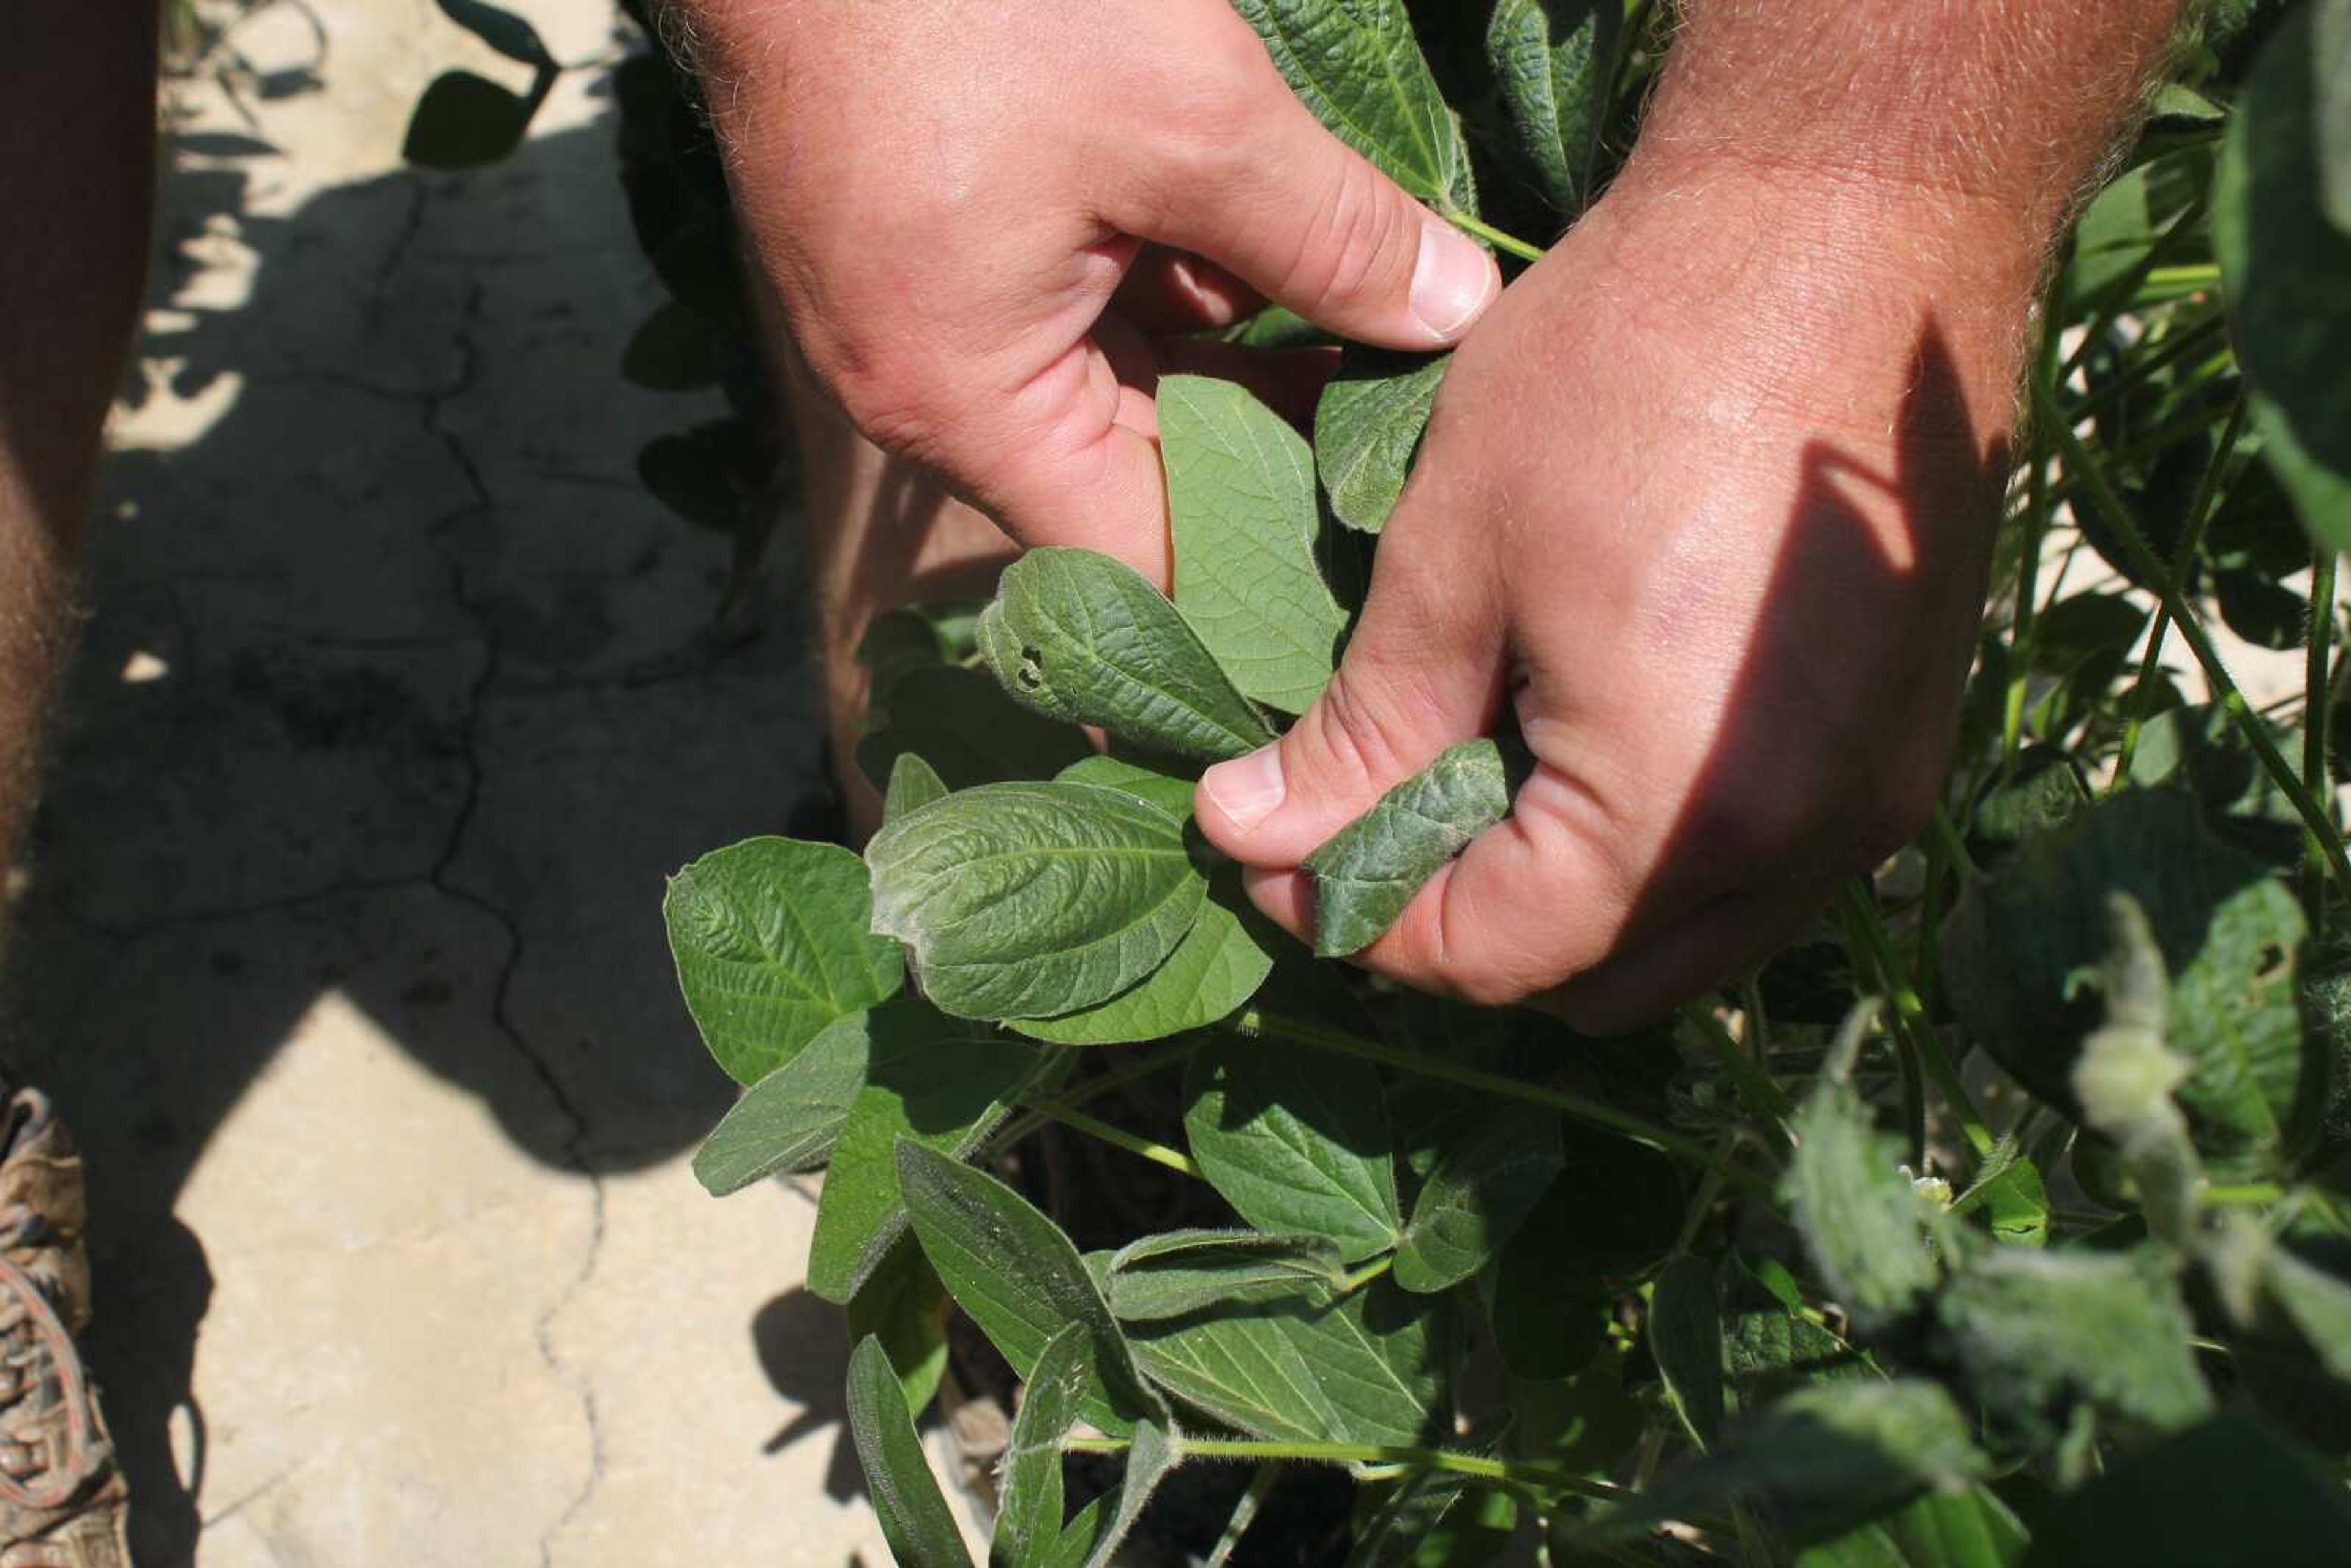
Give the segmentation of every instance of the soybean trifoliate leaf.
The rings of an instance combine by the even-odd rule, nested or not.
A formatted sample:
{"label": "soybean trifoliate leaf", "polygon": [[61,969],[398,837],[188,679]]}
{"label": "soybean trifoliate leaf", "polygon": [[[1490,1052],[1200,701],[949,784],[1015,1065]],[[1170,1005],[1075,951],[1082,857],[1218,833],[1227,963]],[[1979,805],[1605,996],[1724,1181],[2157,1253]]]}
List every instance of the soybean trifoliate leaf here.
{"label": "soybean trifoliate leaf", "polygon": [[1057,782],[998,784],[965,790],[882,828],[865,853],[873,876],[872,929],[907,944],[925,996],[944,1010],[965,1018],[1050,1018],[1103,1003],[1152,973],[1192,928],[1207,896],[1207,879],[1194,861],[1182,822],[1136,797],[1095,785]]}
{"label": "soybean trifoliate leaf", "polygon": [[1303,1303],[1280,1303],[1272,1320],[1286,1333],[1338,1417],[1337,1432],[1346,1441],[1409,1445],[1426,1442],[1452,1427],[1447,1381],[1453,1354],[1450,1297],[1412,1295],[1383,1277],[1318,1309]]}
{"label": "soybean trifoliate leaf", "polygon": [[926,1460],[897,1376],[879,1342],[870,1336],[859,1344],[850,1358],[846,1396],[848,1423],[884,1538],[900,1568],[971,1568],[971,1561],[951,1512]]}
{"label": "soybean trifoliate leaf", "polygon": [[2060,831],[2031,839],[1992,878],[1972,882],[1944,926],[1943,948],[1951,1001],[1967,1030],[2038,1096],[2077,1118],[2081,1110],[2072,1079],[2085,1034],[2100,1024],[2105,998],[2082,977],[2096,973],[2114,946],[2110,896],[2126,894],[2145,915],[2170,984],[2161,1038],[2192,1070],[2177,1092],[2199,1149],[2222,1179],[2267,1174],[2304,1087],[2296,969],[2306,925],[2295,897],[2262,860],[2215,840],[2205,829],[2197,802],[2182,790],[2127,790],[2074,815]]}
{"label": "soybean trifoliate leaf", "polygon": [[1909,1494],[1929,1488],[1956,1490],[1981,1477],[1989,1464],[1974,1446],[1971,1423],[1939,1385],[1921,1380],[1832,1382],[1795,1392],[1734,1432],[1719,1452],[1667,1475],[1600,1520],[1598,1532],[1614,1540],[1643,1531],[1667,1519],[1729,1515],[1734,1503],[1768,1504],[1784,1518],[1818,1524],[1862,1518]]}
{"label": "soybean trifoliate leaf", "polygon": [[1106,1289],[1113,1312],[1124,1322],[1164,1321],[1203,1311],[1227,1301],[1255,1301],[1271,1296],[1309,1292],[1319,1285],[1336,1285],[1343,1272],[1336,1247],[1327,1238],[1312,1235],[1270,1235],[1254,1231],[1186,1230],[1144,1238],[1122,1249],[1112,1260]]}
{"label": "soybean trifoliate leaf", "polygon": [[1211,1184],[1249,1224],[1267,1231],[1307,1231],[1329,1237],[1350,1262],[1395,1245],[1400,1224],[1390,1132],[1378,1072],[1367,1062],[1263,1040],[1220,1040],[1201,1048],[1187,1067],[1186,1129],[1191,1152]]}
{"label": "soybean trifoliate leaf", "polygon": [[1497,0],[1486,37],[1487,57],[1518,135],[1518,145],[1536,172],[1546,197],[1558,211],[1573,217],[1589,200],[1600,137],[1611,108],[1615,57],[1625,9],[1614,0]]}
{"label": "soybean trifoliate leaf", "polygon": [[997,1516],[989,1551],[990,1568],[1043,1568],[1060,1538],[1064,1520],[1064,1483],[1061,1443],[1076,1419],[1087,1380],[1085,1330],[1072,1322],[1064,1325],[1047,1341],[1027,1377],[1001,1468]]}
{"label": "soybean trifoliate leaf", "polygon": [[1491,1109],[1482,1125],[1459,1130],[1442,1143],[1438,1157],[1415,1200],[1411,1217],[1399,1239],[1393,1277],[1403,1289],[1419,1293],[1446,1290],[1482,1270],[1516,1232],[1564,1166],[1565,1157],[1558,1114],[1540,1107],[1519,1105]]}
{"label": "soybean trifoliate leaf", "polygon": [[934,768],[919,756],[906,751],[893,760],[884,798],[883,821],[894,821],[948,795],[950,789]]}
{"label": "soybean trifoliate leaf", "polygon": [[1124,1434],[1161,1414],[1158,1402],[1143,1385],[1127,1342],[1072,1243],[1050,1219],[998,1179],[902,1136],[898,1148],[897,1176],[924,1250],[954,1298],[1020,1375],[1029,1375],[1049,1340],[1065,1325],[1076,1325],[1084,1336],[1086,1374],[1079,1402],[1087,1419],[1108,1433]]}
{"label": "soybean trifoliate leaf", "polygon": [[1447,748],[1421,772],[1393,789],[1367,811],[1308,856],[1303,866],[1315,879],[1316,950],[1320,956],[1343,956],[1363,950],[1385,932],[1426,880],[1483,831],[1503,819],[1510,806],[1509,782],[1500,750],[1491,740],[1477,739]]}
{"label": "soybean trifoliate leaf", "polygon": [[1314,457],[1334,516],[1348,526],[1371,534],[1379,534],[1401,494],[1450,356],[1426,358],[1349,349],[1337,375],[1324,388],[1317,408],[1314,429]]}
{"label": "soybean trifoliate leaf", "polygon": [[845,1303],[846,1325],[852,1341],[877,1338],[896,1370],[910,1410],[920,1412],[935,1394],[946,1366],[945,1319],[946,1291],[911,1232],[900,1234],[878,1266]]}
{"label": "soybean trifoliate leaf", "polygon": [[1056,773],[1057,780],[1094,785],[1117,789],[1151,802],[1180,821],[1191,818],[1196,783],[1192,778],[1160,771],[1123,758],[1094,753]]}
{"label": "soybean trifoliate leaf", "polygon": [[1476,197],[1468,148],[1416,38],[1404,0],[1234,0],[1235,8],[1258,31],[1285,80],[1327,129],[1367,157],[1414,196],[1440,211],[1475,215]]}
{"label": "soybean trifoliate leaf", "polygon": [[867,869],[855,854],[839,846],[764,836],[712,852],[671,878],[663,912],[682,992],[712,1056],[737,1082],[752,1085],[792,1058],[821,1030],[837,1019],[879,1004],[900,989],[904,968],[895,945],[868,934],[872,904]]}
{"label": "soybean trifoliate leaf", "polygon": [[857,1013],[836,1020],[817,1034],[796,1056],[752,1086],[724,1116],[693,1159],[695,1178],[714,1196],[725,1196],[778,1172],[810,1170],[822,1164],[866,1079],[869,1047],[866,1014]]}
{"label": "soybean trifoliate leaf", "polygon": [[1050,1067],[1050,1054],[960,1020],[946,1019],[911,998],[902,998],[871,1014],[868,1075],[836,1140],[808,1260],[807,1288],[823,1299],[842,1302],[871,1273],[908,1222],[896,1179],[895,1143],[907,1134],[955,1160],[972,1155],[1008,1112],[1009,1103]]}
{"label": "soybean trifoliate leaf", "polygon": [[[2340,370],[2351,350],[2351,302],[2340,282],[2351,273],[2351,229],[2328,219],[2329,162],[2340,173],[2351,158],[2341,126],[2322,129],[2321,90],[2338,107],[2346,92],[2313,66],[2321,39],[2319,8],[2310,5],[2284,16],[2262,53],[2230,122],[2212,184],[2213,241],[2224,284],[2240,363],[2261,401],[2266,455],[2314,533],[2339,549],[2351,544],[2351,381]],[[2329,19],[2327,37],[2351,33],[2351,22]]]}
{"label": "soybean trifoliate leaf", "polygon": [[1155,392],[1159,437],[1166,472],[1174,563],[1174,603],[1241,693],[1288,713],[1302,712],[1328,684],[1345,616],[1317,569],[1315,549],[1319,528],[1313,458],[1296,430],[1242,386],[1227,381],[1180,375],[1162,378]]}
{"label": "soybean trifoliate leaf", "polygon": [[1700,1448],[1710,1448],[1718,1439],[1725,1413],[1726,1393],[1722,1322],[1714,1270],[1706,1260],[1686,1254],[1671,1262],[1654,1283],[1646,1322],[1646,1338],[1671,1405]]}
{"label": "soybean trifoliate leaf", "polygon": [[1097,726],[1139,746],[1175,756],[1220,760],[1247,753],[1272,738],[1271,731],[1177,609],[1133,569],[1105,555],[1062,546],[1032,549],[1005,570],[997,599],[981,613],[979,646],[998,681],[1017,700],[1050,718]]}
{"label": "soybean trifoliate leaf", "polygon": [[2138,1427],[2166,1429],[2189,1425],[2210,1412],[2213,1404],[2189,1343],[2193,1329],[2170,1265],[2153,1253],[2039,1252],[1995,1248],[1971,1260],[1935,1297],[1936,1312],[1987,1406],[2020,1422],[2046,1419],[2077,1398]]}

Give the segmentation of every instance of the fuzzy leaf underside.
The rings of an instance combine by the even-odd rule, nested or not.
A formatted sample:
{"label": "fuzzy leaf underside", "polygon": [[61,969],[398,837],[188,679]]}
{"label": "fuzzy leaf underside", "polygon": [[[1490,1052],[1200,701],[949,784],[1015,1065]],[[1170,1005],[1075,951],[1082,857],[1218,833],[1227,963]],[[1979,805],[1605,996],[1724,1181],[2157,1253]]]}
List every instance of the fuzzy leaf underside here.
{"label": "fuzzy leaf underside", "polygon": [[990,785],[959,792],[885,825],[867,847],[873,879],[872,929],[907,944],[925,995],[944,1011],[980,1019],[1052,1017],[1102,1004],[1152,973],[1193,928],[1207,895],[1207,881],[1194,862],[1181,822],[1136,797],[1089,784],[1037,782]]}
{"label": "fuzzy leaf underside", "polygon": [[1319,531],[1314,461],[1304,441],[1281,418],[1238,383],[1196,376],[1163,377],[1155,393],[1159,435],[1166,473],[1174,561],[1174,603],[1241,694],[1288,713],[1302,713],[1327,685],[1346,618],[1318,570],[1314,553]]}
{"label": "fuzzy leaf underside", "polygon": [[952,1514],[923,1453],[898,1378],[878,1340],[869,1337],[859,1343],[850,1359],[846,1399],[848,1425],[868,1483],[868,1491],[891,1552],[901,1568],[972,1568]]}
{"label": "fuzzy leaf underside", "polygon": [[1256,29],[1290,89],[1332,132],[1364,154],[1413,195],[1441,212],[1476,215],[1475,183],[1467,144],[1419,47],[1404,0],[1233,0],[1235,9]]}
{"label": "fuzzy leaf underside", "polygon": [[1500,750],[1491,740],[1477,739],[1447,748],[1422,771],[1393,789],[1367,811],[1308,856],[1303,866],[1314,878],[1316,904],[1316,951],[1319,956],[1347,956],[1371,945],[1386,931],[1429,877],[1510,810],[1509,783]]}
{"label": "fuzzy leaf underside", "polygon": [[1271,731],[1182,613],[1137,572],[1110,557],[1063,546],[1031,549],[1002,573],[998,598],[983,611],[978,628],[979,647],[998,683],[1018,701],[1049,718],[1098,726],[1121,738],[1167,755],[1217,760],[1246,754],[1273,738]]}
{"label": "fuzzy leaf underside", "polygon": [[1876,1131],[1869,1109],[1848,1084],[1824,1079],[1789,1121],[1798,1145],[1784,1184],[1794,1218],[1830,1297],[1844,1305],[1859,1323],[1873,1326],[1902,1316],[1935,1284],[1939,1271],[1927,1235],[1927,1208],[1899,1168],[1900,1141]]}
{"label": "fuzzy leaf underside", "polygon": [[704,855],[671,878],[663,912],[682,993],[715,1061],[741,1084],[752,1085],[793,1058],[817,1033],[836,1020],[883,1002],[904,983],[901,956],[893,944],[869,936],[871,897],[867,870],[855,854],[838,846],[763,836]]}
{"label": "fuzzy leaf underside", "polygon": [[1402,491],[1451,356],[1426,358],[1371,354],[1352,348],[1318,402],[1314,427],[1314,455],[1332,514],[1344,525],[1374,536],[1382,530]]}

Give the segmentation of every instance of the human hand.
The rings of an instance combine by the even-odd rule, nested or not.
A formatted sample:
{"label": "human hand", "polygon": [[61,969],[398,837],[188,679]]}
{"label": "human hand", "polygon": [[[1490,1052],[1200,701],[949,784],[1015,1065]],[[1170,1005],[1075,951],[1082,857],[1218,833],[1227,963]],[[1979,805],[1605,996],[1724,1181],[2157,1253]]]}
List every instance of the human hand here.
{"label": "human hand", "polygon": [[1188,369],[1249,382],[1280,406],[1322,370],[1173,335],[1232,321],[1268,298],[1347,338],[1405,349],[1453,342],[1500,290],[1493,261],[1322,129],[1286,88],[1253,31],[1221,0],[1113,0],[1076,6],[982,0],[858,7],[698,0],[695,47],[752,248],[810,365],[866,435],[937,470],[1024,545],[1074,544],[1117,555],[1164,585],[1168,574],[1165,491],[1150,398],[1159,371]]}
{"label": "human hand", "polygon": [[2009,223],[1972,224],[1965,207],[1750,168],[1656,169],[1636,160],[1612,193],[1489,313],[1448,371],[1415,475],[1383,536],[1367,603],[1341,669],[1317,705],[1274,747],[1208,771],[1196,802],[1210,841],[1249,865],[1251,895],[1292,931],[1311,930],[1311,888],[1301,859],[1447,746],[1489,731],[1507,695],[1537,761],[1509,817],[1432,879],[1363,962],[1409,983],[1493,1004],[1535,998],[1593,1030],[1631,1026],[1785,943],[1840,880],[1864,871],[1917,830],[1933,806],[1974,641],[2037,255]]}

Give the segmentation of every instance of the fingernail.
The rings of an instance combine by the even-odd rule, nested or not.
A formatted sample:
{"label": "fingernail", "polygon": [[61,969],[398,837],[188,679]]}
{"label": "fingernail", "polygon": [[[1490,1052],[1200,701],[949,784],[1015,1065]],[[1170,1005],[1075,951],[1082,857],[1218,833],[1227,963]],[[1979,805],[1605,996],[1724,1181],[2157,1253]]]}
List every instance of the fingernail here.
{"label": "fingernail", "polygon": [[1441,221],[1431,219],[1424,225],[1409,293],[1409,307],[1419,322],[1438,340],[1449,340],[1480,312],[1496,288],[1499,275],[1483,251],[1472,241]]}
{"label": "fingernail", "polygon": [[1282,804],[1287,793],[1278,746],[1269,745],[1245,757],[1216,765],[1206,771],[1201,781],[1210,800],[1238,828],[1245,831],[1252,829]]}

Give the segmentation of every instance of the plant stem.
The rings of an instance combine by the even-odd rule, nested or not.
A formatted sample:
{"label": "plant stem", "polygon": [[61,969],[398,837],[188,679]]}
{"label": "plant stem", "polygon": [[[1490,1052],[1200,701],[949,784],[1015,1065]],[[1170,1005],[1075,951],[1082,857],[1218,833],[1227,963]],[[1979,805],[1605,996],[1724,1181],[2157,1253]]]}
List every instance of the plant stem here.
{"label": "plant stem", "polygon": [[1204,1568],[1223,1568],[1253,1521],[1266,1496],[1279,1479],[1282,1469],[1280,1461],[1269,1459],[1259,1466],[1243,1495],[1237,1502],[1219,1540]]}
{"label": "plant stem", "polygon": [[[1551,1108],[1692,1163],[1711,1166],[1720,1164],[1709,1151],[1692,1140],[1632,1114],[1574,1093],[1393,1047],[1303,1019],[1270,1014],[1251,1007],[1238,1014],[1230,1026],[1246,1035],[1266,1035],[1384,1064],[1402,1071]],[[1721,1165],[1725,1177],[1756,1196],[1768,1197],[1771,1189],[1767,1179],[1740,1166]]]}
{"label": "plant stem", "polygon": [[2095,507],[2105,515],[2139,577],[2158,585],[2158,595],[2196,658],[2216,696],[2245,738],[2267,773],[2300,815],[2340,888],[2351,893],[2351,860],[2331,821],[2282,755],[2222,663],[2208,634],[2182,599],[2177,583],[2154,554],[2128,510],[2058,409],[2049,388],[2036,381],[2032,390],[2037,420],[2046,423],[2069,470],[2081,480]]}
{"label": "plant stem", "polygon": [[1338,1282],[1338,1292],[1343,1295],[1351,1294],[1385,1274],[1394,1267],[1395,1254],[1389,1252],[1372,1260],[1356,1270],[1343,1275]]}
{"label": "plant stem", "polygon": [[1740,1095],[1752,1113],[1771,1124],[1784,1142],[1787,1137],[1785,1122],[1792,1108],[1785,1095],[1759,1061],[1735,1040],[1719,1019],[1704,1004],[1693,1004],[1684,1009],[1685,1018],[1711,1046],[1727,1073],[1738,1085]]}
{"label": "plant stem", "polygon": [[[1332,1442],[1292,1442],[1186,1437],[1181,1441],[1181,1452],[1190,1458],[1253,1460],[1290,1460],[1347,1464],[1389,1464],[1448,1472],[1496,1482],[1531,1485],[1598,1500],[1619,1500],[1625,1495],[1624,1489],[1556,1467],[1527,1461],[1510,1461],[1437,1448]],[[1132,1440],[1119,1437],[1075,1437],[1063,1440],[1063,1451],[1109,1454],[1125,1451]]]}
{"label": "plant stem", "polygon": [[1037,1114],[1190,1177],[1205,1179],[1199,1167],[1187,1155],[1122,1129],[1056,1101],[1034,1096],[1023,1096],[1019,1103]]}
{"label": "plant stem", "polygon": [[[2021,748],[2022,718],[2032,664],[2037,626],[2039,567],[2051,514],[2047,444],[2037,428],[2027,432],[2027,495],[2014,613],[2010,636],[2008,682],[2002,717],[2001,772],[2004,779],[2012,768]],[[2048,373],[2054,363],[2058,348],[2057,322],[2064,317],[2065,278],[2062,271],[2052,284],[2037,351],[2040,373]]]}
{"label": "plant stem", "polygon": [[[2249,402],[2240,394],[2188,510],[2186,525],[2170,565],[2168,580],[2175,584],[2188,580],[2199,552],[2223,476],[2248,418]],[[2154,699],[2153,681],[2171,618],[2168,604],[2159,604],[2129,701],[2133,710],[2126,721],[2111,789],[2122,789],[2129,775],[2140,734]]]}
{"label": "plant stem", "polygon": [[1968,875],[1979,874],[1979,868],[1946,807],[1938,801],[1929,825],[1936,841],[1942,845],[1950,863]]}
{"label": "plant stem", "polygon": [[[2305,667],[2303,775],[2304,786],[2314,799],[2325,800],[2333,794],[2328,761],[2329,664],[2333,630],[2337,555],[2331,547],[2315,547],[2311,578]],[[2314,948],[2324,935],[2325,909],[2324,845],[2314,836],[2306,836],[2304,901]]]}
{"label": "plant stem", "polygon": [[[1079,1107],[1112,1091],[1187,1060],[1199,1048],[1197,1038],[1179,1040],[1159,1051],[1139,1054],[1060,1095],[1058,1103],[1066,1109]],[[989,1140],[991,1152],[1011,1147],[1054,1120],[1041,1112],[1033,1111],[1008,1124]]]}
{"label": "plant stem", "polygon": [[2284,1189],[2277,1184],[2267,1182],[2210,1185],[2198,1193],[2199,1199],[2205,1204],[2221,1206],[2262,1206],[2278,1201],[2285,1196]]}
{"label": "plant stem", "polygon": [[1541,258],[1545,253],[1544,249],[1494,228],[1473,216],[1456,211],[1447,211],[1445,215],[1456,226],[1519,258],[1531,262]]}
{"label": "plant stem", "polygon": [[1897,1030],[1956,1117],[1971,1148],[1979,1158],[1988,1155],[1996,1143],[1928,1019],[1923,1002],[1901,968],[1870,890],[1859,880],[1845,883],[1839,893],[1849,924],[1878,975],[1879,985],[1891,1002]]}

